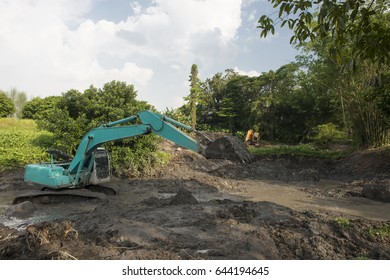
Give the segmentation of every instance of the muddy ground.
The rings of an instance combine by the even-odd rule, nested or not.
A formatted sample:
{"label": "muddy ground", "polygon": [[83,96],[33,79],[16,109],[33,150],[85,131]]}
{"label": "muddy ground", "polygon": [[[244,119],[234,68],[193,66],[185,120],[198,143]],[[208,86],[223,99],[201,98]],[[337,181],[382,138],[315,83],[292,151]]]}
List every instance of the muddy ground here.
{"label": "muddy ground", "polygon": [[366,198],[363,193],[364,186],[382,187],[390,185],[390,150],[379,150],[354,153],[344,159],[336,160],[312,159],[296,157],[256,158],[254,162],[247,164],[225,160],[208,160],[196,154],[172,146],[170,150],[174,155],[172,161],[153,176],[148,178],[128,179],[116,179],[110,183],[120,188],[118,195],[109,195],[106,201],[73,201],[44,204],[27,204],[20,213],[10,206],[14,197],[36,187],[23,184],[23,170],[0,174],[0,259],[390,259],[390,203]]}

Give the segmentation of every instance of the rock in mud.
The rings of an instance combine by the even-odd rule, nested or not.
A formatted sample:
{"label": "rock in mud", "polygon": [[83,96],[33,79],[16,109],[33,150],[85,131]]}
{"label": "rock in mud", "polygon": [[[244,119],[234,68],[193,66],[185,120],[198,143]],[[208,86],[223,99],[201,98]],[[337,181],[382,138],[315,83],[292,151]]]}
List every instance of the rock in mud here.
{"label": "rock in mud", "polygon": [[7,214],[10,216],[26,217],[33,213],[36,209],[36,208],[32,202],[30,201],[26,201],[12,206],[7,210]]}
{"label": "rock in mud", "polygon": [[371,184],[363,187],[362,193],[364,197],[374,200],[390,203],[390,185],[388,184]]}
{"label": "rock in mud", "polygon": [[225,136],[220,138],[209,144],[205,150],[205,154],[206,158],[223,159],[238,161],[246,163],[251,163],[254,159],[253,155],[250,154],[246,147],[244,143],[234,136]]}
{"label": "rock in mud", "polygon": [[190,191],[184,189],[180,189],[177,194],[173,197],[171,199],[169,204],[173,205],[192,204],[190,205],[197,204],[198,204],[198,202],[195,197],[194,197]]}

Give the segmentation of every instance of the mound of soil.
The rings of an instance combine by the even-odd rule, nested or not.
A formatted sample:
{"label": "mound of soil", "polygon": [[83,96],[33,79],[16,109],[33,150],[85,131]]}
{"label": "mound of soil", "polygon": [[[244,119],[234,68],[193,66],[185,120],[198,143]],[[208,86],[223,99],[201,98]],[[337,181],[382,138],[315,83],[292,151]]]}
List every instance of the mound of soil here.
{"label": "mound of soil", "polygon": [[221,159],[225,159],[247,163],[251,162],[255,159],[249,152],[246,147],[244,143],[235,136],[225,136],[220,138],[219,138],[214,141],[207,146],[205,152],[207,158]]}
{"label": "mound of soil", "polygon": [[377,182],[379,181],[372,183],[371,183],[364,186],[362,192],[363,196],[370,199],[390,203],[390,185],[389,181],[385,181]]}
{"label": "mound of soil", "polygon": [[170,199],[170,203],[168,204],[174,205],[189,204],[191,205],[198,204],[198,202],[191,192],[187,190],[183,189],[180,189],[178,193],[173,197]]}

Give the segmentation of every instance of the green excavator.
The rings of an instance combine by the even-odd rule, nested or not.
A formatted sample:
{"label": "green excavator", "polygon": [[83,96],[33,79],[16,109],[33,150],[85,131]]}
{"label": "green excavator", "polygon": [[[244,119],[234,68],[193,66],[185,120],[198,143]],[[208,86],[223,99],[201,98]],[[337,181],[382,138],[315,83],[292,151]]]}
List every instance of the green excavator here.
{"label": "green excavator", "polygon": [[[35,198],[43,198],[47,200],[50,197],[62,196],[81,197],[104,199],[106,194],[101,192],[91,191],[93,186],[103,186],[110,181],[111,177],[109,152],[102,148],[101,145],[107,142],[152,133],[157,134],[185,148],[201,154],[208,158],[216,158],[235,159],[234,156],[241,153],[232,153],[236,144],[241,142],[228,137],[224,140],[220,140],[212,141],[203,134],[198,132],[197,135],[202,137],[202,141],[198,141],[190,137],[178,129],[177,127],[190,131],[194,131],[191,127],[166,116],[150,111],[142,111],[136,115],[112,122],[104,124],[91,130],[83,137],[73,158],[56,150],[51,150],[47,151],[51,154],[51,161],[47,163],[33,164],[28,164],[25,168],[24,180],[28,183],[33,183],[41,186],[41,190],[20,195],[14,199],[14,204]],[[104,188],[116,194],[117,189],[112,186]],[[123,125],[138,120],[142,124],[137,124]],[[200,144],[200,142],[205,143],[205,145]]]}

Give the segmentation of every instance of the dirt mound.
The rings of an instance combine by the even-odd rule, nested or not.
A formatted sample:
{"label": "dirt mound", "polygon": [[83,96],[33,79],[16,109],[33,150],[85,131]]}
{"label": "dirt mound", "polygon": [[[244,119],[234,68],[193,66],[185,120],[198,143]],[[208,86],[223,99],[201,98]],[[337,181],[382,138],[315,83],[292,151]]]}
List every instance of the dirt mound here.
{"label": "dirt mound", "polygon": [[346,157],[341,159],[336,163],[336,167],[334,172],[337,176],[346,177],[350,177],[352,175],[358,178],[390,178],[390,149],[380,148],[380,149],[360,151],[355,152]]}
{"label": "dirt mound", "polygon": [[364,186],[362,192],[363,196],[370,199],[390,203],[390,183],[389,181],[385,181],[377,182],[379,181],[372,183],[371,183]]}
{"label": "dirt mound", "polygon": [[178,193],[173,197],[170,199],[170,203],[169,204],[173,205],[192,204],[190,205],[197,204],[198,204],[198,202],[191,192],[187,190],[183,189],[180,189]]}
{"label": "dirt mound", "polygon": [[244,143],[234,136],[224,136],[214,141],[207,146],[205,152],[206,158],[222,159],[226,159],[245,163],[249,163],[253,161],[254,157],[250,154],[246,147]]}
{"label": "dirt mound", "polygon": [[244,202],[242,205],[235,205],[227,207],[221,209],[217,212],[217,216],[223,219],[235,219],[239,221],[239,222],[248,223],[256,216],[256,214],[255,210],[250,208],[249,203]]}

